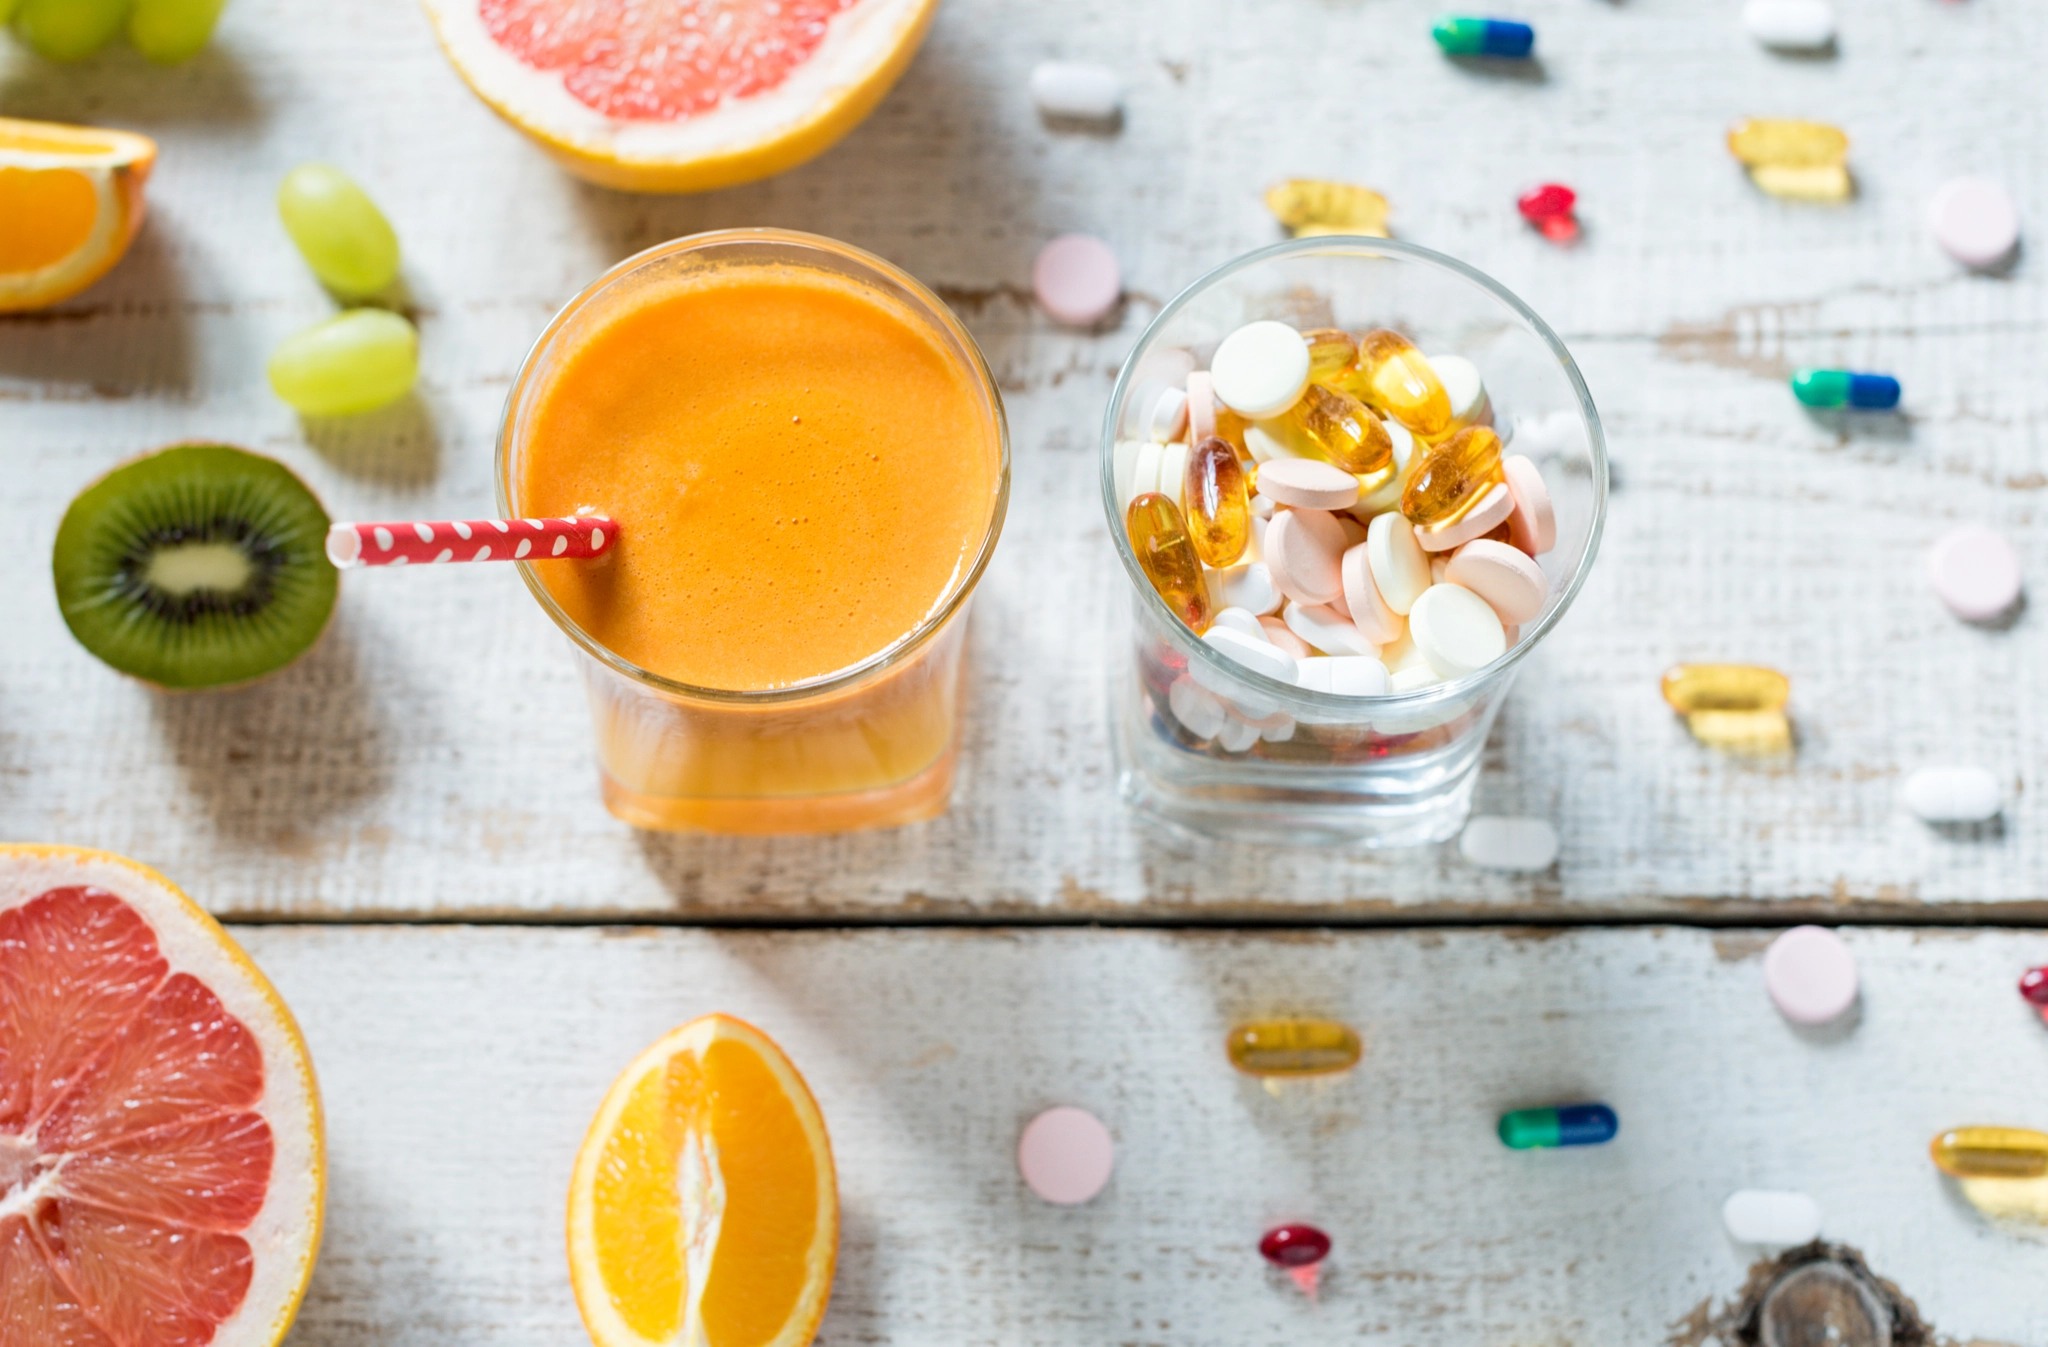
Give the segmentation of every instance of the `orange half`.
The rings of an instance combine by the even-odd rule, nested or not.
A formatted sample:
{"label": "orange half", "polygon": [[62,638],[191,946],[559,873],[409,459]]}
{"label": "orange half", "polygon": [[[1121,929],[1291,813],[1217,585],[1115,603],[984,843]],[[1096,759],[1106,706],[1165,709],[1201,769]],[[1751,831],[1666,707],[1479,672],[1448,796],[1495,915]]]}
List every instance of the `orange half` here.
{"label": "orange half", "polygon": [[120,131],[0,117],[0,312],[41,308],[80,292],[110,270],[123,256],[140,225],[144,206],[144,186],[156,155],[156,144],[146,137]]}
{"label": "orange half", "polygon": [[835,1170],[822,1117],[802,1077],[772,1039],[731,1016],[709,1014],[674,1030],[640,1055],[612,1085],[577,1156],[567,1212],[571,1280],[588,1332],[599,1347],[803,1347],[813,1339],[824,1313],[836,1262],[838,1207]]}

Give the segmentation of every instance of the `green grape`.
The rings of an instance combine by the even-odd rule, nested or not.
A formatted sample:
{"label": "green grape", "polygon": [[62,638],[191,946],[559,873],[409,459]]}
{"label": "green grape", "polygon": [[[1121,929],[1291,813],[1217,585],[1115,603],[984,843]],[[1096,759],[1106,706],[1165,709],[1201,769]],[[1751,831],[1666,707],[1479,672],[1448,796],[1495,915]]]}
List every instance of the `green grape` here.
{"label": "green grape", "polygon": [[366,193],[345,174],[331,165],[307,162],[288,172],[279,188],[278,207],[287,231],[318,278],[343,298],[361,298],[380,292],[397,278],[400,262],[399,243],[389,223]]}
{"label": "green grape", "polygon": [[17,0],[0,0],[0,24],[5,24],[10,20],[17,4]]}
{"label": "green grape", "polygon": [[13,21],[17,32],[30,47],[47,58],[62,61],[81,60],[99,50],[118,32],[129,8],[129,0],[20,0]]}
{"label": "green grape", "polygon": [[347,312],[288,337],[273,352],[267,371],[275,394],[305,416],[347,415],[374,410],[403,396],[415,382],[418,366],[418,335],[412,324],[404,317],[383,309],[367,308]]}
{"label": "green grape", "polygon": [[169,64],[187,61],[205,47],[227,0],[133,0],[135,6],[129,16],[127,32],[130,43],[145,57],[154,62]]}

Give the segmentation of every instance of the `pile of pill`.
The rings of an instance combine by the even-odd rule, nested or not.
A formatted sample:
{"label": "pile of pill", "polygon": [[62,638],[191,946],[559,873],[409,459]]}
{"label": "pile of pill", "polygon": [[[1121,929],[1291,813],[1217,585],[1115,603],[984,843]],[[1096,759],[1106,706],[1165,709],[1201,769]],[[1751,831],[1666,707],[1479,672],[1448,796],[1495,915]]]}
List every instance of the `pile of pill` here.
{"label": "pile of pill", "polygon": [[[1277,682],[1339,696],[1366,697],[1410,692],[1474,673],[1501,657],[1548,603],[1550,582],[1534,560],[1556,542],[1555,514],[1541,473],[1527,457],[1504,454],[1479,371],[1461,356],[1426,357],[1403,335],[1385,328],[1358,335],[1332,328],[1303,331],[1264,319],[1242,326],[1219,343],[1208,368],[1154,394],[1143,418],[1147,436],[1114,446],[1114,489],[1132,551],[1170,611],[1218,653]],[[1184,675],[1168,693],[1171,713],[1198,739],[1214,738],[1230,753],[1289,738],[1292,724],[1237,716],[1196,679]]]}

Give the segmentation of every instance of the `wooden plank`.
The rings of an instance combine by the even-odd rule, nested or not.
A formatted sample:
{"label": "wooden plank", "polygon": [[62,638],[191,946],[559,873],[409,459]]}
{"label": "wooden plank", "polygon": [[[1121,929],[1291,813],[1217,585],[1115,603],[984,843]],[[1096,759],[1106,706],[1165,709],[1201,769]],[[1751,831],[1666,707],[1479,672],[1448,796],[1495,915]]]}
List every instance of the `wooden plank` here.
{"label": "wooden plank", "polygon": [[[1819,1201],[1827,1238],[1858,1248],[1948,1341],[2023,1344],[2048,1339],[2038,1239],[1981,1218],[1926,1161],[1927,1138],[1969,1120],[2041,1125],[2048,1112],[2048,1034],[2011,989],[2016,972],[2045,953],[2037,934],[1853,931],[1865,996],[1848,1028],[1802,1033],[1778,1018],[1761,989],[1761,933],[1655,929],[1538,935],[1494,930],[1265,936],[1144,932],[750,932],[279,927],[238,931],[302,1018],[320,1072],[332,1138],[329,1233],[295,1340],[309,1345],[580,1342],[559,1233],[567,1173],[591,1113],[614,1073],[669,1026],[713,1009],[741,1015],[778,1038],[813,1085],[833,1135],[846,1217],[838,1278],[821,1343],[960,1344],[1274,1342],[1686,1344],[1733,1299],[1757,1253],[1730,1244],[1717,1215],[1727,1193],[1745,1186],[1797,1188]],[[1339,1082],[1270,1096],[1224,1063],[1219,1042],[1238,1017],[1291,1011],[1342,1016],[1368,1039],[1365,1063]],[[1087,1207],[1051,1208],[1020,1186],[1011,1157],[1023,1122],[1059,1102],[1094,1110],[1119,1144],[1111,1185]],[[1508,1152],[1492,1134],[1502,1109],[1599,1098],[1620,1113],[1617,1142],[1578,1151]],[[1313,1219],[1335,1239],[1318,1305],[1263,1268],[1253,1246],[1280,1219]]]}
{"label": "wooden plank", "polygon": [[[1838,58],[1787,61],[1754,48],[1726,6],[1530,0],[1544,55],[1539,79],[1493,75],[1441,61],[1424,34],[1434,3],[1139,6],[951,0],[901,88],[837,151],[776,181],[690,199],[631,198],[568,181],[463,89],[404,0],[336,8],[238,0],[206,56],[166,72],[118,51],[63,69],[0,53],[0,102],[10,113],[133,124],[164,141],[150,227],[113,278],[52,314],[0,321],[0,423],[18,545],[0,559],[0,830],[135,853],[200,884],[217,910],[256,918],[426,913],[667,917],[1260,920],[1830,912],[1868,917],[2048,919],[2048,731],[2037,676],[2048,650],[2037,608],[2003,631],[1958,625],[1920,581],[1922,550],[1946,526],[1982,519],[2013,535],[2037,586],[2048,574],[2042,384],[2032,367],[2045,313],[2040,267],[1965,277],[1924,236],[1921,205],[1941,177],[1969,168],[2007,181],[2029,221],[2048,217],[2036,69],[2048,12],[2023,0],[1873,0],[1846,13]],[[351,575],[335,630],[310,660],[263,686],[231,695],[164,699],[110,675],[72,644],[53,609],[45,559],[63,504],[95,473],[141,448],[191,435],[241,442],[291,462],[341,516],[468,515],[489,509],[492,431],[508,379],[546,316],[607,263],[677,233],[756,222],[818,230],[876,249],[942,288],[970,322],[1004,382],[1018,456],[1006,539],[979,599],[961,793],[945,821],[884,836],[763,842],[637,836],[597,805],[583,707],[565,647],[506,573]],[[1475,262],[1527,297],[1567,335],[1603,409],[1620,468],[1604,554],[1577,611],[1523,677],[1487,756],[1480,808],[1553,817],[1565,838],[1558,868],[1526,880],[1473,873],[1446,851],[1383,857],[1191,846],[1135,828],[1113,794],[1101,673],[1124,599],[1092,485],[1097,421],[1117,364],[1157,301],[1211,265],[1275,236],[1257,191],[1286,173],[1341,174],[1386,190],[1402,235]],[[340,425],[303,425],[267,393],[261,367],[273,341],[330,310],[276,225],[270,198],[285,167],[315,155],[346,163],[386,205],[403,236],[425,343],[421,392],[395,410]],[[1653,679],[1671,660],[1764,659],[1792,673],[1801,750],[1794,766],[1751,767],[1706,757],[1662,709]],[[1850,128],[1862,196],[1844,210],[1795,207],[1756,195],[1719,145],[1726,121],[1762,112],[1830,116]],[[1109,332],[1053,329],[1020,296],[1038,243],[1068,227],[1103,233],[1124,257],[1133,302]],[[1894,808],[1902,772],[1941,759],[1983,763],[2012,791],[2004,827],[1966,838],[1928,833]],[[1111,60],[1132,82],[1123,131],[1107,137],[1042,128],[1023,91],[1031,63],[1053,55]],[[1801,414],[1779,376],[1808,359],[1898,370],[1908,385],[1908,416],[1844,426]],[[1584,196],[1587,239],[1560,253],[1513,216],[1512,194],[1530,178],[1568,179]]]}

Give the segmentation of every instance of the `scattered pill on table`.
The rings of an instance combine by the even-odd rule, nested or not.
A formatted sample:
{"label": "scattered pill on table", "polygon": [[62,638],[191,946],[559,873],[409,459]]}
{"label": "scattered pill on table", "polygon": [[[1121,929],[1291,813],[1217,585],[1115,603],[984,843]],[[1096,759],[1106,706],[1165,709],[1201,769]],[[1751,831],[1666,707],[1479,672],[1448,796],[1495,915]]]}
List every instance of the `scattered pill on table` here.
{"label": "scattered pill on table", "polygon": [[2036,967],[2023,974],[2018,984],[2020,993],[2030,1004],[2048,1008],[2048,967]]}
{"label": "scattered pill on table", "polygon": [[1688,730],[1698,742],[1727,754],[1750,757],[1782,756],[1793,751],[1791,723],[1782,710],[1726,710],[1710,709],[1688,713],[1685,717]]}
{"label": "scattered pill on table", "polygon": [[1825,123],[1788,119],[1751,119],[1738,123],[1727,135],[1727,145],[1760,189],[1777,196],[1816,201],[1841,201],[1853,195],[1854,183],[1846,164],[1849,142],[1844,131]]}
{"label": "scattered pill on table", "polygon": [[1229,408],[1252,419],[1270,419],[1290,409],[1308,386],[1310,371],[1310,351],[1295,329],[1277,321],[1265,320],[1246,324],[1230,333],[1219,345],[1209,364],[1216,396]]}
{"label": "scattered pill on table", "polygon": [[1038,301],[1056,321],[1075,327],[1091,327],[1109,315],[1121,299],[1122,282],[1120,267],[1109,245],[1097,237],[1076,233],[1055,237],[1041,248],[1033,265],[1033,288]]}
{"label": "scattered pill on table", "polygon": [[1517,208],[1522,217],[1552,242],[1569,243],[1578,237],[1579,227],[1575,213],[1576,193],[1570,187],[1555,183],[1545,183],[1518,197]]}
{"label": "scattered pill on table", "polygon": [[1795,396],[1804,405],[1819,408],[1849,407],[1861,410],[1888,410],[1896,407],[1901,397],[1901,385],[1897,379],[1889,375],[1814,368],[1800,368],[1791,375],[1790,385]]}
{"label": "scattered pill on table", "polygon": [[1030,93],[1038,110],[1045,117],[1100,122],[1113,121],[1120,114],[1123,82],[1115,70],[1097,64],[1063,61],[1046,61],[1034,67],[1029,78]]}
{"label": "scattered pill on table", "polygon": [[1742,11],[1742,25],[1759,44],[1775,49],[1812,52],[1826,49],[1834,43],[1836,23],[1833,7],[1827,0],[1747,0]]}
{"label": "scattered pill on table", "polygon": [[2022,585],[2018,553],[2004,536],[1985,527],[1972,525],[1953,530],[1938,539],[1929,553],[1929,579],[1938,596],[1956,615],[1970,621],[1991,621],[2003,615],[2019,600]]}
{"label": "scattered pill on table", "polygon": [[1802,1025],[1821,1025],[1836,1019],[1853,1005],[1858,991],[1858,976],[1855,958],[1845,941],[1835,932],[1821,926],[1805,925],[1790,929],[1774,939],[1764,954],[1763,969],[1766,992],[1784,1017]]}
{"label": "scattered pill on table", "polygon": [[1362,186],[1326,180],[1295,179],[1278,184],[1265,193],[1264,202],[1277,221],[1295,237],[1345,235],[1386,238],[1389,207],[1384,195]]}
{"label": "scattered pill on table", "polygon": [[1479,815],[1471,818],[1460,835],[1459,851],[1465,862],[1480,868],[1530,872],[1546,870],[1555,863],[1560,851],[1560,842],[1555,827],[1547,820],[1529,817]]}
{"label": "scattered pill on table", "polygon": [[1738,1190],[1724,1201],[1721,1215],[1729,1238],[1739,1243],[1771,1247],[1788,1248],[1806,1244],[1819,1236],[1821,1222],[1820,1209],[1812,1198],[1801,1192],[1764,1190]]}
{"label": "scattered pill on table", "polygon": [[1314,1297],[1317,1290],[1320,1265],[1332,1248],[1330,1237],[1314,1226],[1303,1224],[1288,1224],[1269,1230],[1260,1241],[1259,1252],[1266,1261],[1285,1271],[1305,1294]]}
{"label": "scattered pill on table", "polygon": [[1684,715],[1707,710],[1744,711],[1780,710],[1788,703],[1790,688],[1789,679],[1779,671],[1762,666],[1727,664],[1680,664],[1667,669],[1660,680],[1660,691],[1672,709]]}
{"label": "scattered pill on table", "polygon": [[1938,1133],[1929,1144],[1930,1155],[1937,1168],[1956,1178],[2036,1178],[2048,1176],[2048,1134],[2024,1128],[1977,1125]]}
{"label": "scattered pill on table", "polygon": [[1986,178],[1965,176],[1948,180],[1935,191],[1929,204],[1929,225],[1938,244],[1958,262],[1970,268],[1992,268],[2010,256],[2019,240],[2019,220],[2016,204],[2002,185]]}
{"label": "scattered pill on table", "polygon": [[1264,1077],[1298,1077],[1324,1075],[1345,1071],[1356,1065],[1364,1053],[1361,1035],[1341,1022],[1324,1019],[1298,1018],[1258,1021],[1235,1025],[1226,1037],[1226,1055],[1231,1065],[1244,1073]]}
{"label": "scattered pill on table", "polygon": [[1967,766],[1940,766],[1920,768],[1907,777],[1901,789],[1901,797],[1908,810],[1923,821],[1936,824],[1981,823],[1997,817],[2002,809],[2002,791],[1997,778],[1982,768]]}
{"label": "scattered pill on table", "polygon": [[1037,1115],[1025,1128],[1018,1144],[1017,1161],[1022,1180],[1043,1200],[1060,1205],[1079,1205],[1095,1197],[1108,1183],[1114,1164],[1114,1142],[1108,1129],[1097,1117],[1077,1107],[1059,1106]]}
{"label": "scattered pill on table", "polygon": [[1602,1144],[1612,1140],[1618,1134],[1618,1118],[1614,1111],[1604,1104],[1591,1103],[1510,1111],[1500,1118],[1497,1129],[1501,1142],[1513,1149],[1542,1149]]}
{"label": "scattered pill on table", "polygon": [[1446,15],[1437,19],[1432,30],[1435,41],[1446,54],[1454,56],[1481,56],[1510,59],[1525,59],[1532,54],[1536,33],[1531,25],[1513,20]]}

